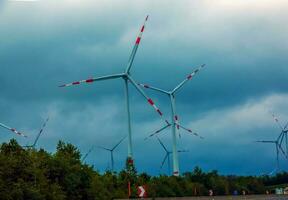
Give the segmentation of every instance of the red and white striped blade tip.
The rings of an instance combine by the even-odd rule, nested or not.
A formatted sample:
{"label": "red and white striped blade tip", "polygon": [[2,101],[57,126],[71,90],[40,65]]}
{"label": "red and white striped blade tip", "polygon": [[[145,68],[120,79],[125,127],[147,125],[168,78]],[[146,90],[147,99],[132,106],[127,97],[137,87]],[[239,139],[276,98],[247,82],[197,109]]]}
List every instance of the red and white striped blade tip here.
{"label": "red and white striped blade tip", "polygon": [[10,130],[15,133],[19,135],[27,138],[28,137],[24,134],[20,132],[13,128],[10,129]]}
{"label": "red and white striped blade tip", "polygon": [[82,80],[81,81],[77,81],[70,83],[61,85],[58,87],[68,87],[74,85],[78,85],[84,83],[90,83],[94,82],[94,79],[92,78],[88,79]]}

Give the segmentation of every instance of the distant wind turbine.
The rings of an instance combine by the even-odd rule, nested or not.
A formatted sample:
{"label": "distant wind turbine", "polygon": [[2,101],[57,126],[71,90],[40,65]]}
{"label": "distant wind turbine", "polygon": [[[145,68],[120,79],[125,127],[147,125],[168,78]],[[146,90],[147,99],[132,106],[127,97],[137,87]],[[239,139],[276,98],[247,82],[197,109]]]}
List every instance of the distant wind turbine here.
{"label": "distant wind turbine", "polygon": [[113,153],[115,149],[119,146],[126,137],[126,136],[124,137],[115,145],[111,148],[101,147],[103,146],[96,146],[99,148],[110,152],[111,166],[111,170],[114,171],[114,158]]}
{"label": "distant wind turbine", "polygon": [[[177,91],[178,91],[182,88],[184,84],[191,80],[194,75],[206,65],[204,64],[203,63],[200,67],[195,70],[190,74],[181,82],[173,89],[169,91],[165,90],[146,84],[138,84],[141,86],[145,88],[153,90],[159,92],[168,96],[170,100],[171,110],[171,123],[169,123],[149,136],[150,137],[154,135],[159,133],[169,127],[172,126],[172,140],[173,146],[172,150],[173,154],[173,175],[175,176],[179,176],[179,165],[177,149],[176,132],[176,126],[178,130],[180,128],[181,128],[196,136],[199,136],[197,133],[192,132],[192,130],[184,127],[178,122],[178,115],[176,115],[175,99],[175,95]],[[202,138],[202,139],[204,138],[200,136]]]}
{"label": "distant wind turbine", "polygon": [[[282,126],[281,123],[280,123],[278,118],[273,114],[272,115],[275,121],[278,125],[281,130],[281,132],[279,136],[279,138],[280,144],[279,144],[281,147],[284,141],[285,146],[285,150],[287,156],[288,154],[288,135],[287,137],[288,131],[288,122],[284,125],[286,126]],[[285,138],[285,142],[284,140]]]}
{"label": "distant wind turbine", "polygon": [[262,140],[256,141],[254,142],[263,143],[270,143],[275,144],[276,152],[276,170],[277,172],[280,168],[279,159],[279,150],[281,150],[281,151],[286,158],[287,158],[287,157],[284,151],[280,145],[278,144],[280,144],[279,141],[279,136],[277,140]]}
{"label": "distant wind turbine", "polygon": [[[287,142],[286,144],[286,152],[283,150],[282,145],[283,139],[284,137],[287,138],[287,132],[286,130],[288,123],[283,127],[280,123],[277,117],[273,114],[272,115],[273,117],[276,122],[280,128],[281,129],[281,133],[279,135],[276,140],[259,140],[254,142],[263,143],[268,143],[273,144],[275,145],[276,159],[276,166],[275,170],[273,170],[270,174],[280,170],[279,156],[279,152],[281,152],[284,156],[287,160],[288,159],[287,152]],[[287,139],[285,140],[287,141]]]}
{"label": "distant wind turbine", "polygon": [[[160,138],[156,136],[158,141],[166,153],[164,157],[162,162],[161,163],[160,169],[162,169],[164,164],[165,164],[165,163],[167,160],[168,174],[171,174],[170,158],[170,156],[172,152],[170,151],[168,151],[168,150],[160,139]],[[178,153],[182,153],[189,152],[188,150],[178,150]]]}

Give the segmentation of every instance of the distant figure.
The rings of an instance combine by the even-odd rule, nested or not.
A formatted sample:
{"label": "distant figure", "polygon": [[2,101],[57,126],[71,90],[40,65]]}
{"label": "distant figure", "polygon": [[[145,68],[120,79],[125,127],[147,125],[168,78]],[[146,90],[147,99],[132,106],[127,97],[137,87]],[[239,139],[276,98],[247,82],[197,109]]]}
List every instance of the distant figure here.
{"label": "distant figure", "polygon": [[269,195],[269,191],[267,189],[266,191],[266,195]]}
{"label": "distant figure", "polygon": [[233,195],[236,196],[238,195],[238,191],[236,190],[234,190]]}

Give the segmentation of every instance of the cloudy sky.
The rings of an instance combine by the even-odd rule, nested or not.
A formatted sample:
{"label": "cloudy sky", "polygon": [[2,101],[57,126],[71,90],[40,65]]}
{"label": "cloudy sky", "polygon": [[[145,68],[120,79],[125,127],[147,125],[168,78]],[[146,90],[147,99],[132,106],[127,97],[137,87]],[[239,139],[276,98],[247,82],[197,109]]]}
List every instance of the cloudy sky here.
{"label": "cloudy sky", "polygon": [[[45,118],[49,116],[50,120],[37,146],[54,153],[57,142],[61,140],[75,144],[84,155],[92,145],[110,147],[127,134],[123,80],[114,80],[67,88],[58,88],[58,84],[114,73],[123,73],[137,35],[146,15],[150,16],[131,71],[136,80],[169,90],[173,88],[198,66],[205,63],[205,68],[196,75],[176,96],[177,113],[182,124],[204,136],[204,140],[182,133],[178,141],[179,149],[188,149],[189,153],[179,155],[181,172],[191,170],[197,165],[206,170],[216,169],[223,174],[259,174],[271,171],[275,166],[275,150],[273,145],[253,143],[259,139],[274,140],[281,131],[269,113],[274,112],[283,125],[288,121],[288,70],[287,63],[288,39],[288,4],[286,0],[273,1],[269,0],[221,0],[159,1],[147,0],[143,1],[89,0],[42,0],[30,2],[0,0],[0,122],[15,127],[31,136],[27,139],[23,139],[3,129],[0,130],[0,141],[5,142],[14,137],[22,145],[32,142]],[[134,155],[137,169],[151,174],[166,173],[166,168],[159,170],[160,163],[165,154],[155,138],[144,142],[144,138],[163,124],[155,112],[132,86],[130,88]],[[85,161],[101,171],[109,166],[109,153],[96,148]],[[167,118],[171,115],[168,97],[150,91],[146,91],[157,103]],[[122,169],[127,152],[127,139],[115,152],[115,164],[117,169]],[[159,136],[171,150],[171,135],[169,129]],[[288,170],[288,163],[281,156],[281,168]]]}

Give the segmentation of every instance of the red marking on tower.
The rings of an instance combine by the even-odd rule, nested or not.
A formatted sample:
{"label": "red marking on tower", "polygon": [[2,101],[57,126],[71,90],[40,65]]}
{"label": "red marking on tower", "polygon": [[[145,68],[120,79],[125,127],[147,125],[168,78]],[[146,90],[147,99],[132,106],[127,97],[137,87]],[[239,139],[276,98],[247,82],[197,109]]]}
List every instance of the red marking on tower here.
{"label": "red marking on tower", "polygon": [[129,158],[128,161],[129,164],[133,164],[133,159]]}
{"label": "red marking on tower", "polygon": [[179,175],[179,173],[180,172],[177,171],[173,172],[173,175]]}

